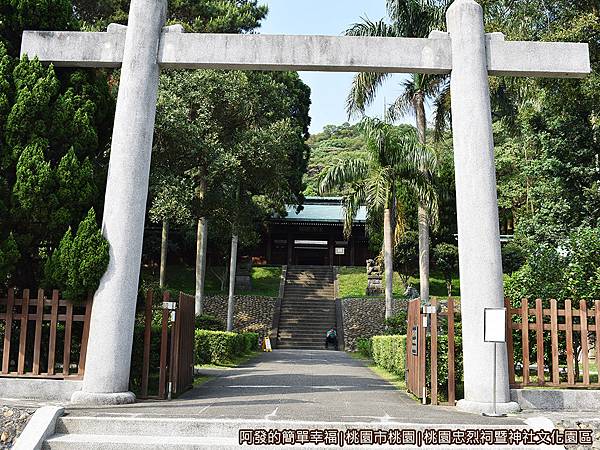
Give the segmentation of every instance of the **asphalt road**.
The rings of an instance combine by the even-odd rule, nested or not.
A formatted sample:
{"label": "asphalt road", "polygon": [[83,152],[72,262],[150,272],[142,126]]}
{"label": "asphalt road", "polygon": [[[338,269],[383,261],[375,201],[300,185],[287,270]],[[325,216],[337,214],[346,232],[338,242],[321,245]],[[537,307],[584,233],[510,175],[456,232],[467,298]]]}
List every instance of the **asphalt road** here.
{"label": "asphalt road", "polygon": [[172,402],[145,402],[108,409],[96,408],[91,409],[68,408],[71,414],[118,414],[148,417],[182,417],[204,419],[266,420],[351,423],[356,422],[424,424],[522,425],[522,419],[514,417],[495,419],[459,412],[449,407],[423,406],[375,374],[361,362],[342,352],[303,350],[277,350],[271,353],[265,353],[239,368],[215,371],[216,378],[186,393]]}

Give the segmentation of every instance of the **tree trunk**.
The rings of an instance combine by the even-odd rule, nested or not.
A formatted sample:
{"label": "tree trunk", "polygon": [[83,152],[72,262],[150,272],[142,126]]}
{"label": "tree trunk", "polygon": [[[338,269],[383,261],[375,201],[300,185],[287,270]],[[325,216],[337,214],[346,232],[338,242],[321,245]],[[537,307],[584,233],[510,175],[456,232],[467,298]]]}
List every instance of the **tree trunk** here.
{"label": "tree trunk", "polygon": [[448,281],[447,280],[446,285],[449,299],[452,295],[452,280]]}
{"label": "tree trunk", "polygon": [[234,300],[237,260],[238,236],[235,231],[232,235],[231,248],[230,268],[229,277],[229,295],[228,300],[227,323],[227,331],[233,331],[234,319],[235,298]]}
{"label": "tree trunk", "polygon": [[[206,274],[207,245],[208,239],[208,225],[207,218],[202,217],[198,219],[197,228],[196,254],[195,275],[195,313],[197,317],[203,313],[204,289]],[[197,191],[198,199],[202,202],[204,199],[206,192],[206,179],[202,178]]]}
{"label": "tree trunk", "polygon": [[389,208],[386,208],[384,212],[384,267],[386,283],[385,284],[385,318],[387,319],[392,316],[392,310],[393,306],[392,302],[393,296],[393,268],[392,245],[393,236],[392,233],[392,227],[391,212]]}
{"label": "tree trunk", "polygon": [[163,220],[162,223],[161,248],[160,270],[159,281],[159,287],[164,289],[166,278],[167,254],[168,248],[169,222],[167,220]]}
{"label": "tree trunk", "polygon": [[[427,211],[421,202],[419,202],[418,213],[419,251],[419,265],[420,295],[421,301],[425,303],[429,302],[429,278],[430,266],[429,268],[430,252],[429,220]],[[419,140],[422,145],[426,145],[426,121],[424,101],[424,95],[418,94],[415,102],[417,129]]]}
{"label": "tree trunk", "polygon": [[206,276],[206,260],[207,252],[208,230],[208,222],[206,218],[199,218],[197,226],[197,246],[195,282],[195,313],[197,316],[202,314],[203,312],[204,288]]}

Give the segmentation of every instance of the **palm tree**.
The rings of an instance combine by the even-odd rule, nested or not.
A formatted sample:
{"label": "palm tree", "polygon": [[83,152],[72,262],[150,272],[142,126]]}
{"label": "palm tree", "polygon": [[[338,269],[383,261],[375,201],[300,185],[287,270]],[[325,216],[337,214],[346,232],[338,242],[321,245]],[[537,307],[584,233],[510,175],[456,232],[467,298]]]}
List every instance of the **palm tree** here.
{"label": "palm tree", "polygon": [[[367,19],[353,25],[346,31],[346,35],[357,36],[400,37],[426,37],[435,29],[443,29],[445,12],[451,0],[386,0],[386,7],[391,24],[381,20],[374,22]],[[449,121],[449,84],[446,76],[421,74],[412,74],[402,85],[402,93],[389,109],[388,116],[392,121],[408,113],[414,114],[420,143],[425,147],[427,125],[425,103],[428,98],[433,99],[436,110],[435,124],[437,137]],[[391,74],[387,73],[361,73],[355,76],[347,102],[347,108],[349,115],[364,111],[367,106],[372,103],[380,86]],[[429,298],[429,251],[430,243],[429,234],[430,218],[424,205],[420,203],[418,215],[419,231],[419,258],[421,299],[426,303]]]}
{"label": "palm tree", "polygon": [[337,160],[321,173],[319,187],[320,194],[326,194],[338,190],[344,190],[343,200],[345,215],[344,231],[347,237],[351,233],[353,221],[361,205],[367,205],[367,214],[369,218],[383,215],[384,227],[384,247],[383,252],[386,281],[385,292],[385,318],[392,316],[393,270],[392,256],[395,237],[401,234],[404,229],[404,207],[399,201],[398,192],[407,191],[416,194],[420,201],[431,206],[434,212],[437,208],[437,198],[429,180],[437,163],[434,154],[420,144],[416,133],[402,130],[378,119],[366,118],[359,125],[365,137],[368,160],[347,158]]}

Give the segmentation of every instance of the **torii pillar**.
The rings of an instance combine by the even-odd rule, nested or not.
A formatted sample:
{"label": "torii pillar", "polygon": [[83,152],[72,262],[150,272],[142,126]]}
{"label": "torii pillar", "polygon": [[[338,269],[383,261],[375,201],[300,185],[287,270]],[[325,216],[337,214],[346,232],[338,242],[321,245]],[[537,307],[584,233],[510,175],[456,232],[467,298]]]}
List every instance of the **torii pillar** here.
{"label": "torii pillar", "polygon": [[[482,7],[473,0],[456,0],[447,11],[447,27],[452,43],[451,105],[455,167],[459,260],[459,269],[461,285],[461,316],[463,340],[464,388],[465,399],[458,401],[459,409],[475,412],[492,412],[493,379],[490,375],[493,371],[493,353],[497,344],[484,342],[484,308],[504,308],[503,279],[491,109],[488,75],[486,41]],[[519,405],[510,399],[507,353],[506,345],[498,345],[496,397],[500,414],[519,411]]]}
{"label": "torii pillar", "polygon": [[[457,405],[461,409],[476,412],[491,412],[494,345],[483,343],[483,308],[503,306],[503,287],[491,114],[488,75],[565,77],[583,77],[591,72],[588,44],[539,42],[506,42],[500,33],[485,35],[482,8],[473,0],[455,0],[446,14],[449,33],[433,32],[430,39],[314,36],[283,36],[180,33],[181,28],[163,28],[166,12],[166,0],[132,0],[126,34],[113,26],[109,33],[67,32],[24,32],[21,52],[57,66],[122,68],[113,135],[102,230],[110,244],[110,264],[94,298],[83,390],[72,397],[78,403],[109,404],[133,402],[135,397],[128,389],[134,321],[158,84],[159,67],[187,69],[211,68],[216,69],[415,73],[451,74],[452,105],[459,241],[465,396]],[[510,402],[506,346],[498,346],[497,389],[498,412],[518,411],[518,404]]]}
{"label": "torii pillar", "polygon": [[131,354],[142,249],[159,77],[158,51],[162,29],[166,19],[167,0],[135,0],[131,2],[125,41],[114,123],[104,209],[102,232],[110,244],[110,262],[93,300],[86,364],[82,391],[73,393],[72,403],[97,404],[119,404],[135,402],[135,396],[129,389]]}

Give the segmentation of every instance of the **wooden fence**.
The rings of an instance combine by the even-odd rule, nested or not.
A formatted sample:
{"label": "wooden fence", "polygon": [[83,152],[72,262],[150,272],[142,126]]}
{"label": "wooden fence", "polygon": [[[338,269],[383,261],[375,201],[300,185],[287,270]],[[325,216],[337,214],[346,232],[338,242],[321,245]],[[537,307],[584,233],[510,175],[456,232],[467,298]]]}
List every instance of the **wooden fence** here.
{"label": "wooden fence", "polygon": [[[592,309],[584,299],[574,304],[570,299],[562,302],[523,299],[515,308],[507,298],[505,302],[506,314],[508,367],[511,387],[542,386],[572,388],[600,388],[600,301],[594,301]],[[407,353],[407,390],[420,399],[439,405],[439,397],[447,399],[446,404],[454,405],[456,399],[457,377],[460,361],[461,350],[457,350],[458,339],[456,325],[460,320],[459,303],[452,298],[444,299],[431,298],[431,305],[422,305],[419,299],[411,301],[408,306]],[[447,365],[447,379],[439,379],[439,362],[444,360]],[[440,386],[446,387],[446,392],[439,392]],[[595,365],[591,362],[590,353],[592,353]]]}
{"label": "wooden fence", "polygon": [[141,390],[139,398],[151,398],[166,399],[173,395],[177,395],[191,388],[193,384],[195,316],[195,297],[180,293],[177,301],[172,303],[170,294],[167,290],[163,294],[163,301],[157,310],[160,315],[161,322],[160,331],[160,352],[158,368],[158,395],[149,395],[149,382],[152,374],[151,361],[152,337],[152,322],[155,309],[153,303],[154,294],[152,290],[148,290],[145,300],[143,357],[141,379]]}
{"label": "wooden fence", "polygon": [[[515,309],[507,298],[506,302],[507,316],[507,345],[509,361],[509,372],[511,387],[540,386],[579,388],[596,387],[600,386],[598,374],[600,331],[600,301],[594,301],[594,307],[590,309],[585,300],[578,301],[578,310],[570,299],[560,303],[553,299],[545,303],[540,298],[532,302],[525,298]],[[596,380],[591,381],[590,353],[591,343],[595,343]],[[531,364],[531,353],[535,353],[535,364]],[[517,377],[519,366],[521,374]],[[534,370],[533,377],[530,369]]]}
{"label": "wooden fence", "polygon": [[3,342],[1,355],[2,365],[0,377],[25,377],[63,379],[81,379],[84,372],[91,311],[91,296],[83,303],[77,303],[61,298],[58,290],[52,291],[51,298],[46,298],[44,290],[38,290],[37,297],[31,298],[29,289],[23,290],[18,299],[15,289],[10,288],[6,298],[0,298],[0,335]]}

